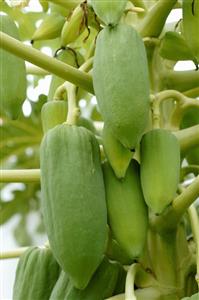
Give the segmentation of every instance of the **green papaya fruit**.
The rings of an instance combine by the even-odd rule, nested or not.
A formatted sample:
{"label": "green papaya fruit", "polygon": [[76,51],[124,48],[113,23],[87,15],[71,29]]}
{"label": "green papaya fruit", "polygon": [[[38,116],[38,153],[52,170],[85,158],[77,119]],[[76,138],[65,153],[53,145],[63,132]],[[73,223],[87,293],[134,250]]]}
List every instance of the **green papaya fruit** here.
{"label": "green papaya fruit", "polygon": [[[199,124],[199,108],[195,107],[192,107],[187,110],[186,111],[182,119],[181,123],[180,128],[183,129]],[[193,148],[188,150],[186,154],[186,158],[189,164],[198,164],[199,166],[199,146],[197,146]]]}
{"label": "green papaya fruit", "polygon": [[117,281],[115,289],[113,295],[117,295],[125,292],[125,288],[126,282],[127,271],[122,267],[121,267],[119,272]]}
{"label": "green papaya fruit", "polygon": [[[0,60],[1,64],[0,77],[0,91],[1,89],[0,98],[0,110],[4,111],[11,119],[16,119],[21,111],[22,105],[26,97],[26,74],[25,61],[10,53],[0,48]],[[17,27],[13,20],[7,15],[0,15],[0,29],[1,31],[18,40],[19,40],[19,36]]]}
{"label": "green papaya fruit", "polygon": [[53,101],[46,102],[42,107],[41,112],[41,116],[43,132],[45,133],[50,129],[54,127],[59,124],[66,122],[67,114],[67,103],[64,101],[53,100]]}
{"label": "green papaya fruit", "polygon": [[160,47],[159,49],[160,55],[164,58],[175,61],[184,60],[191,60],[196,61],[196,60],[189,48],[189,47],[182,34],[178,33],[179,32],[167,31],[161,41]]}
{"label": "green papaya fruit", "polygon": [[103,176],[100,161],[100,157],[99,146],[95,137],[90,131],[82,127],[80,127],[64,124],[55,127],[47,132],[43,139],[41,146],[41,177],[42,207],[44,222],[48,236],[50,245],[54,255],[62,268],[69,276],[75,287],[82,289],[86,287],[88,283],[101,261],[106,248],[107,234],[107,214]]}
{"label": "green papaya fruit", "polygon": [[138,258],[141,254],[143,250],[146,241],[148,224],[147,207],[145,203],[141,187],[139,175],[139,165],[134,159],[129,166],[127,170],[126,175],[124,179],[120,180],[116,177],[107,161],[103,165],[104,176],[108,214],[108,218],[110,227],[114,237],[124,251],[132,259]]}
{"label": "green papaya fruit", "polygon": [[112,0],[90,0],[91,4],[96,14],[106,25],[110,25],[113,26],[119,23],[120,20],[127,4],[128,0],[116,0],[118,1]]}
{"label": "green papaya fruit", "polygon": [[45,40],[54,39],[60,36],[62,28],[65,22],[65,18],[61,15],[57,13],[50,13],[45,16],[42,22],[38,28],[37,28],[32,37],[32,42],[40,40]]}
{"label": "green papaya fruit", "polygon": [[[74,67],[78,67],[82,64],[84,60],[80,53],[77,51],[75,51],[75,52],[69,49],[65,49],[67,50],[63,50],[59,53],[58,54],[56,58],[61,61],[69,65]],[[52,77],[48,94],[48,101],[51,101],[53,98],[54,100],[54,95],[57,88],[65,82],[65,80],[57,76],[53,75],[52,76]],[[67,99],[67,96],[66,97]]]}
{"label": "green papaya fruit", "polygon": [[103,129],[102,136],[104,150],[110,164],[115,174],[118,178],[122,178],[125,177],[126,171],[133,156],[131,151],[123,146],[115,137],[112,133],[108,126],[107,126],[105,122]]}
{"label": "green papaya fruit", "polygon": [[105,122],[117,139],[128,149],[134,149],[138,143],[149,121],[149,81],[147,65],[147,60],[144,45],[141,38],[136,31],[130,25],[120,24],[113,28],[106,27],[100,32],[97,38],[93,70],[93,79],[94,89],[101,112]]}
{"label": "green papaya fruit", "polygon": [[44,300],[48,300],[54,286],[59,276],[60,270],[58,263],[56,262],[50,249],[46,247],[29,247],[21,256],[18,263],[17,268],[14,285],[13,296],[13,300]]}
{"label": "green papaya fruit", "polygon": [[67,274],[63,271],[61,271],[60,275],[54,287],[50,296],[49,300],[64,300],[67,293],[67,290],[69,282],[69,278]]}
{"label": "green papaya fruit", "polygon": [[161,213],[172,201],[175,195],[179,181],[180,171],[180,147],[177,138],[169,131],[165,129],[153,129],[145,134],[142,138],[140,152],[141,150],[141,182],[145,200],[147,204],[151,209],[155,213]]}
{"label": "green papaya fruit", "polygon": [[189,45],[190,49],[197,60],[197,63],[199,63],[199,40],[198,36],[199,20],[199,0],[183,0],[182,3],[183,24],[183,32],[188,45]]}
{"label": "green papaya fruit", "polygon": [[67,292],[67,297],[64,299],[69,300],[103,300],[108,297],[112,296],[113,293],[116,285],[121,265],[116,262],[113,262],[109,261],[105,256],[102,262],[96,271],[88,285],[84,290],[78,290],[78,289],[71,286],[71,290]]}

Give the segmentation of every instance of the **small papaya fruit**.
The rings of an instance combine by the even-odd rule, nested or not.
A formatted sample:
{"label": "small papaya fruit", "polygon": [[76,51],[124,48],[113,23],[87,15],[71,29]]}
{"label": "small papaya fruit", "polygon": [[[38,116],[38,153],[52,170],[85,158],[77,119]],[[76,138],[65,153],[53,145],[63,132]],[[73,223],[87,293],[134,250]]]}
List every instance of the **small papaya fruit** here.
{"label": "small papaya fruit", "polygon": [[32,42],[33,42],[41,40],[45,40],[54,39],[60,36],[62,28],[65,22],[65,18],[61,15],[57,13],[52,13],[50,14],[45,16],[41,24],[40,25],[35,31],[32,37]]}
{"label": "small papaya fruit", "polygon": [[105,185],[108,214],[108,221],[114,237],[120,246],[131,259],[134,259],[140,257],[146,241],[148,224],[147,208],[142,191],[139,175],[139,164],[133,159],[128,168],[124,179],[120,180],[116,177],[110,165],[106,161],[103,165],[103,168]]}
{"label": "small papaya fruit", "polygon": [[83,290],[78,290],[78,289],[71,286],[71,290],[67,291],[67,295],[66,300],[103,300],[108,297],[112,296],[114,289],[115,289],[119,273],[121,267],[120,263],[109,261],[105,256],[102,262],[96,271],[89,283],[87,287]]}
{"label": "small papaya fruit", "polygon": [[180,33],[172,31],[167,31],[169,32],[166,32],[163,38],[162,38],[159,50],[160,51],[160,55],[164,58],[175,61],[184,60],[191,60],[196,61],[196,60],[189,48],[189,47],[183,36]]}
{"label": "small papaya fruit", "polygon": [[112,28],[106,27],[100,32],[97,38],[96,47],[94,58],[93,75],[93,79],[94,89],[99,106],[103,119],[114,135],[127,149],[134,149],[139,142],[143,133],[147,126],[149,121],[149,81],[145,48],[142,40],[137,31],[130,26],[125,24],[119,24]]}
{"label": "small papaya fruit", "polygon": [[41,162],[41,177],[42,207],[44,222],[49,240],[50,245],[54,255],[61,267],[68,275],[73,284],[76,288],[83,289],[87,286],[92,276],[103,258],[107,241],[107,212],[103,176],[100,161],[100,155],[98,142],[92,132],[82,127],[64,124],[55,127],[47,132],[42,141],[40,158]]}
{"label": "small papaya fruit", "polygon": [[59,276],[60,270],[59,266],[54,258],[50,248],[44,247],[30,247],[22,254],[19,260],[16,273],[14,285],[13,296],[13,300],[34,300],[48,300],[54,286]]}
{"label": "small papaya fruit", "polygon": [[102,137],[104,150],[110,164],[113,169],[115,174],[118,178],[122,178],[125,177],[126,171],[132,158],[132,152],[128,149],[123,146],[115,137],[112,133],[108,126],[107,126],[105,122],[102,133]]}
{"label": "small papaya fruit", "polygon": [[91,4],[97,16],[107,25],[111,25],[113,26],[119,23],[120,20],[127,4],[128,0],[116,0],[118,1],[112,0],[91,0]]}
{"label": "small papaya fruit", "polygon": [[169,131],[165,129],[153,129],[145,134],[142,138],[140,152],[141,150],[141,182],[145,200],[147,204],[151,209],[155,213],[160,213],[170,204],[174,197],[177,190],[177,186],[179,182],[180,170],[180,148],[179,143],[177,139],[174,134]]}
{"label": "small papaya fruit", "polygon": [[[21,111],[22,105],[26,97],[26,88],[27,84],[26,79],[26,74],[25,61],[10,53],[0,48],[0,60],[1,64],[0,81],[0,91],[1,89],[0,98],[0,109],[6,113],[11,119],[16,119]],[[19,36],[17,27],[13,20],[7,15],[0,15],[0,30],[5,33],[14,38],[19,40]]]}
{"label": "small papaya fruit", "polygon": [[64,101],[52,100],[54,101],[49,101],[45,103],[42,107],[41,112],[41,116],[43,132],[45,133],[50,129],[54,127],[59,124],[61,124],[65,122],[67,117],[67,103]]}

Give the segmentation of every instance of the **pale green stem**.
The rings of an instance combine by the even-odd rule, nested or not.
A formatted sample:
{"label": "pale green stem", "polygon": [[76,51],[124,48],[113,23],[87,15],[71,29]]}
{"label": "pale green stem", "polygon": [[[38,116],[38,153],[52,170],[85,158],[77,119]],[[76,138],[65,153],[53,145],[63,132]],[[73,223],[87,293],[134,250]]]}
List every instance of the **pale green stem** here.
{"label": "pale green stem", "polygon": [[192,89],[191,89],[184,92],[183,92],[185,96],[193,98],[195,98],[199,96],[199,87],[197,87]]}
{"label": "pale green stem", "polygon": [[192,70],[190,71],[174,71],[168,70],[170,71],[165,71],[161,80],[163,80],[165,83],[168,89],[172,89],[177,90],[183,92],[191,89],[198,88],[199,80],[199,71]]}
{"label": "pale green stem", "polygon": [[26,183],[27,182],[40,182],[40,169],[33,169],[29,170],[0,170],[0,182],[18,182],[18,183],[22,182]]}
{"label": "pale green stem", "polygon": [[153,129],[158,128],[160,128],[160,118],[161,116],[160,111],[160,107],[158,101],[157,102],[156,97],[151,96],[151,102],[152,118],[152,123]]}
{"label": "pale green stem", "polygon": [[192,231],[195,243],[196,243],[196,248],[197,250],[196,255],[196,259],[197,273],[195,278],[199,289],[199,218],[195,207],[193,203],[188,209],[188,212],[190,220]]}
{"label": "pale green stem", "polygon": [[0,47],[23,59],[28,61],[37,66],[70,82],[86,90],[91,93],[93,93],[92,78],[90,75],[66,64],[39,51],[35,49],[30,46],[25,45],[21,42],[17,40],[2,32],[0,32]]}
{"label": "pale green stem", "polygon": [[199,145],[199,123],[198,125],[192,126],[188,128],[173,132],[177,138],[180,144],[180,148],[182,153],[184,153],[189,149]]}
{"label": "pale green stem", "polygon": [[68,83],[67,87],[68,103],[68,111],[66,123],[70,125],[72,125],[76,124],[80,113],[80,110],[78,106],[77,105],[76,91],[76,87],[72,84]]}
{"label": "pale green stem", "polygon": [[131,265],[128,270],[126,279],[125,290],[125,300],[135,300],[137,299],[135,295],[134,287],[135,277],[137,270],[138,265],[139,264],[135,263]]}
{"label": "pale green stem", "polygon": [[0,252],[0,259],[13,259],[18,258],[30,247],[21,247],[21,248],[9,251],[4,252]]}
{"label": "pale green stem", "polygon": [[132,4],[136,7],[140,7],[143,8],[145,12],[144,13],[143,15],[146,15],[147,11],[147,8],[143,0],[131,0],[129,1],[133,3]]}
{"label": "pale green stem", "polygon": [[51,74],[45,70],[34,65],[29,65],[31,66],[26,66],[26,73],[32,75],[45,76]]}
{"label": "pale green stem", "polygon": [[158,37],[160,34],[163,28],[167,18],[170,12],[177,1],[178,0],[159,0],[147,13],[145,17],[138,28],[138,30],[142,37]]}

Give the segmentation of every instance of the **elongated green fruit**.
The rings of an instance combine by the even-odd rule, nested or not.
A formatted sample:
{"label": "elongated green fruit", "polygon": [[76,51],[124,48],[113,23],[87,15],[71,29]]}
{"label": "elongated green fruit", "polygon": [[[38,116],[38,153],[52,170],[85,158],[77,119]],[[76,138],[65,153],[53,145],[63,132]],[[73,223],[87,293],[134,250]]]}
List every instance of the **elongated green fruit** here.
{"label": "elongated green fruit", "polygon": [[32,37],[32,41],[45,40],[54,39],[60,36],[62,28],[65,22],[65,18],[64,17],[57,13],[50,13],[52,14],[46,15],[39,27],[37,28]]}
{"label": "elongated green fruit", "polygon": [[[192,108],[194,107],[190,108],[185,112],[185,113],[182,119],[181,125],[181,129],[183,129],[199,124],[199,108],[196,107]],[[186,158],[189,164],[195,164],[199,165],[199,146],[197,146],[190,149],[188,150],[186,154]]]}
{"label": "elongated green fruit", "polygon": [[105,152],[106,155],[110,164],[113,169],[115,174],[118,178],[122,178],[125,177],[126,171],[132,158],[132,154],[130,150],[124,147],[115,137],[112,133],[108,126],[105,123],[102,134],[103,144]]}
{"label": "elongated green fruit", "polygon": [[[15,119],[17,118],[21,110],[22,104],[26,97],[26,75],[25,62],[21,59],[0,48],[0,60],[1,64],[0,75],[0,109],[4,111],[10,118]],[[18,31],[17,27],[11,18],[7,15],[0,15],[0,30],[14,38],[19,39]]]}
{"label": "elongated green fruit", "polygon": [[50,129],[54,127],[59,124],[61,124],[64,122],[66,122],[67,114],[67,104],[65,101],[61,101],[53,100],[55,101],[50,101],[44,104],[41,111],[41,116],[43,132],[45,133]]}
{"label": "elongated green fruit", "polygon": [[14,285],[13,296],[13,300],[34,300],[48,300],[54,286],[59,276],[60,269],[58,264],[55,260],[50,249],[45,247],[40,248],[38,247],[31,247],[26,251],[24,252],[20,258],[17,268]]}
{"label": "elongated green fruit", "polygon": [[112,0],[91,0],[91,4],[97,16],[107,25],[114,25],[118,24],[121,18],[127,3],[127,0],[116,0],[118,1]]}
{"label": "elongated green fruit", "polygon": [[166,32],[161,42],[159,52],[160,50],[160,55],[164,58],[171,60],[177,61],[180,60],[191,60],[196,61],[196,60],[193,55],[189,48],[189,47],[182,35],[176,32],[170,31],[168,32]]}
{"label": "elongated green fruit", "polygon": [[[71,49],[65,49],[67,50],[63,50],[59,53],[58,54],[56,58],[61,61],[65,63],[74,67],[79,67],[84,61],[83,57],[82,56],[78,51],[74,51]],[[58,76],[52,75],[48,96],[48,101],[50,101],[55,98],[54,97],[56,89],[66,81]],[[67,99],[67,96],[66,97]]]}
{"label": "elongated green fruit", "polygon": [[74,10],[69,20],[66,21],[62,29],[61,36],[61,46],[64,47],[69,44],[75,41],[78,37],[84,30],[85,28],[85,13],[82,5],[78,5]]}
{"label": "elongated green fruit", "polygon": [[172,201],[174,197],[177,190],[177,186],[179,182],[180,168],[180,149],[179,144],[177,139],[170,131],[163,129],[155,129],[146,133],[143,137],[141,143],[141,182],[145,200],[147,204],[153,212],[157,213],[161,213]]}
{"label": "elongated green fruit", "polygon": [[122,249],[126,252],[129,257],[133,259],[138,258],[141,254],[146,241],[148,222],[147,209],[142,192],[141,187],[139,176],[139,167],[137,162],[134,159],[127,170],[125,178],[122,180],[117,179],[108,163],[104,163],[103,167],[105,184],[107,205],[108,211],[108,218],[112,233],[114,237],[118,242]]}
{"label": "elongated green fruit", "polygon": [[121,266],[121,265],[116,262],[110,262],[105,256],[102,262],[89,283],[87,287],[83,290],[79,290],[73,287],[71,287],[71,289],[68,293],[65,299],[68,300],[103,300],[108,297],[112,296],[114,290],[116,286],[116,284]]}
{"label": "elongated green fruit", "polygon": [[92,121],[89,119],[82,117],[80,117],[77,122],[77,126],[81,126],[86,128],[95,134],[96,134],[96,130],[94,126]]}
{"label": "elongated green fruit", "polygon": [[195,57],[196,57],[198,64],[199,62],[199,36],[198,32],[199,24],[199,0],[183,0],[182,13],[183,11],[183,29],[184,35],[188,45],[189,45],[190,49]]}
{"label": "elongated green fruit", "polygon": [[130,26],[124,24],[120,24],[113,28],[107,27],[102,30],[98,36],[96,45],[96,49],[94,58],[93,79],[94,89],[101,112],[105,122],[110,128],[117,139],[127,148],[134,149],[138,143],[148,123],[149,115],[149,82],[145,49],[142,40],[136,31]]}
{"label": "elongated green fruit", "polygon": [[48,131],[43,140],[41,146],[41,177],[42,207],[44,222],[52,250],[57,260],[62,268],[69,276],[75,287],[82,289],[86,287],[88,283],[101,261],[106,247],[107,235],[107,215],[103,177],[101,168],[100,159],[99,146],[93,134],[85,128],[63,124],[56,127]]}
{"label": "elongated green fruit", "polygon": [[60,275],[54,287],[50,296],[49,300],[64,300],[67,292],[67,290],[69,283],[69,278],[67,274],[63,271],[61,271]]}

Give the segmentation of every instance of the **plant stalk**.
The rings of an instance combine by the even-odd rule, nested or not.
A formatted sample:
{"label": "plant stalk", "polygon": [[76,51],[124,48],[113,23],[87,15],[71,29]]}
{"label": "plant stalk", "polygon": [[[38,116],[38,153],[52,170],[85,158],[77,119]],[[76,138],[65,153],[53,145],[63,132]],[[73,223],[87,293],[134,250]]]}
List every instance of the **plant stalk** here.
{"label": "plant stalk", "polygon": [[0,32],[0,47],[13,54],[37,66],[70,82],[82,88],[91,93],[93,93],[92,79],[91,75],[81,71],[45,54],[29,46],[25,45],[21,42],[17,40],[2,32]]}
{"label": "plant stalk", "polygon": [[19,183],[22,182],[26,183],[31,182],[40,182],[40,169],[32,169],[30,170],[0,170],[0,182],[5,182],[3,183],[11,182],[15,182]]}

